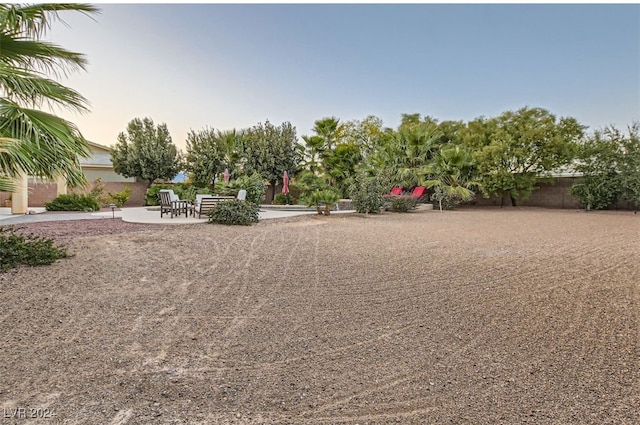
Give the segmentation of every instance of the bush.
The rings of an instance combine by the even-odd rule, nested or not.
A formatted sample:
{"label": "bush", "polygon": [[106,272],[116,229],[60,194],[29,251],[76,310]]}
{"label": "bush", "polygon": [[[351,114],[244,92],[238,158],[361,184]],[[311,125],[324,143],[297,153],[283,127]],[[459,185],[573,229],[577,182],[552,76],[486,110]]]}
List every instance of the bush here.
{"label": "bush", "polygon": [[328,186],[323,179],[317,176],[312,172],[308,170],[305,170],[298,175],[295,179],[295,186],[302,192],[306,192],[308,193],[326,189],[328,188]]}
{"label": "bush", "polygon": [[352,181],[349,187],[349,191],[352,202],[357,213],[379,213],[381,209],[385,206],[385,200],[381,194],[388,192],[388,185],[384,184],[382,177],[372,177],[368,176],[363,173],[359,173]]}
{"label": "bush", "polygon": [[145,197],[145,204],[148,206],[155,206],[160,205],[159,192],[161,190],[169,189],[173,189],[173,186],[169,185],[153,185],[148,188]]}
{"label": "bush", "polygon": [[589,175],[581,177],[574,182],[570,189],[570,194],[575,197],[580,201],[582,206],[588,210],[595,209],[605,209],[617,202],[621,193],[621,187],[618,176],[615,174],[603,175]]}
{"label": "bush", "polygon": [[308,207],[316,207],[318,214],[323,214],[322,206],[324,206],[324,214],[329,215],[331,210],[340,199],[339,195],[334,191],[330,189],[325,189],[323,190],[317,190],[303,197],[304,201]]}
{"label": "bush", "polygon": [[104,196],[104,192],[105,184],[103,183],[101,178],[97,178],[94,182],[91,190],[88,195],[91,197],[101,206],[107,205],[109,203],[107,198]]}
{"label": "bush", "polygon": [[11,226],[0,227],[0,271],[5,271],[20,265],[26,265],[31,266],[51,264],[59,259],[68,257],[66,248],[55,246],[52,239],[38,237],[31,234],[25,235],[16,232],[23,228],[15,228]]}
{"label": "bush", "polygon": [[[276,194],[272,203],[276,205],[286,205],[287,203],[287,195],[286,195],[282,193],[277,193],[279,194]],[[289,193],[289,204],[292,205],[297,203],[295,199]]]}
{"label": "bush", "polygon": [[433,192],[430,197],[430,200],[438,203],[439,209],[444,210],[452,210],[456,208],[460,204],[464,201],[460,198],[455,196],[451,196],[440,187],[434,185]]}
{"label": "bush", "polygon": [[207,222],[231,225],[250,225],[251,223],[258,222],[259,217],[257,205],[251,202],[246,201],[242,201],[236,199],[221,202],[212,209],[208,214],[209,218]]}
{"label": "bush", "polygon": [[116,207],[120,208],[126,203],[130,196],[132,192],[128,185],[126,185],[123,191],[113,193],[109,192],[109,199]]}
{"label": "bush", "polygon": [[215,192],[218,194],[228,196],[237,196],[238,191],[242,189],[247,190],[247,196],[246,200],[255,204],[260,204],[264,199],[266,189],[264,180],[259,173],[255,173],[250,176],[243,175],[236,179],[231,181],[228,183],[220,182],[215,185]]}
{"label": "bush", "polygon": [[91,195],[67,194],[65,195],[60,195],[52,201],[45,203],[45,208],[49,211],[96,211],[100,209],[100,206],[96,200]]}
{"label": "bush", "polygon": [[402,195],[400,196],[394,196],[386,198],[387,202],[387,208],[394,212],[407,212],[417,208],[418,200],[412,196],[406,195]]}

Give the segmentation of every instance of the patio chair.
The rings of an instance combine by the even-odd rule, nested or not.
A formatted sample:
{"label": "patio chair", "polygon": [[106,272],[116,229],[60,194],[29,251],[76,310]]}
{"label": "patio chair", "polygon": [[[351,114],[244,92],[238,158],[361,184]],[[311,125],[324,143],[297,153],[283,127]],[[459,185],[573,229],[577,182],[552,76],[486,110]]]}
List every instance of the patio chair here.
{"label": "patio chair", "polygon": [[402,195],[402,187],[393,187],[390,192],[390,196],[391,195],[397,196]]}
{"label": "patio chair", "polygon": [[161,219],[165,213],[169,213],[171,218],[180,214],[179,206],[179,202],[174,201],[171,195],[175,196],[171,190],[159,190],[160,204]]}
{"label": "patio chair", "polygon": [[422,186],[417,186],[413,191],[411,195],[414,198],[418,200],[423,197],[426,191],[426,187]]}
{"label": "patio chair", "polygon": [[389,194],[386,194],[382,195],[384,199],[385,198],[392,198],[403,195],[402,194],[402,187],[397,187],[397,186],[392,188]]}
{"label": "patio chair", "polygon": [[171,219],[175,215],[180,215],[184,213],[186,218],[189,213],[193,211],[191,201],[187,200],[180,199],[179,196],[174,193],[173,190],[167,189],[163,189],[159,191],[161,210],[161,217],[167,212],[171,212]]}

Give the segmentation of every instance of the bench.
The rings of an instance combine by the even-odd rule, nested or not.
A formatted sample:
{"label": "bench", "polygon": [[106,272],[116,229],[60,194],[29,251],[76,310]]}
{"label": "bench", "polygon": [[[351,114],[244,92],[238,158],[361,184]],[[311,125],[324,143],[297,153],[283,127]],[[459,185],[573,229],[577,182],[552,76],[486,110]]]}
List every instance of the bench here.
{"label": "bench", "polygon": [[203,214],[206,216],[210,210],[211,210],[219,203],[224,201],[236,199],[232,196],[204,196],[199,198],[194,207],[194,218],[197,213],[197,218],[201,218]]}

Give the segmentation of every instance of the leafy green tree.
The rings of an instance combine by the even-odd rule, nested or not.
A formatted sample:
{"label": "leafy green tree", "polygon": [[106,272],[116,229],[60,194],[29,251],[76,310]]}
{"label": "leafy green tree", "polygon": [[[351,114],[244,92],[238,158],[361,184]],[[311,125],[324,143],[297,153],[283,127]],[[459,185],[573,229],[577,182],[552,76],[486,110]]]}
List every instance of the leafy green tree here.
{"label": "leafy green tree", "polygon": [[401,186],[409,188],[416,186],[421,182],[420,170],[430,162],[438,150],[439,146],[440,133],[435,125],[431,122],[422,122],[418,120],[419,114],[403,115],[403,121],[396,131],[388,131],[381,137],[379,145],[367,158],[368,168],[381,171],[392,176],[393,185]]}
{"label": "leafy green tree", "polygon": [[361,148],[361,153],[363,157],[367,157],[372,152],[379,146],[382,140],[386,137],[387,129],[383,127],[383,122],[380,118],[370,115],[362,120],[353,120],[343,123],[340,132],[343,140],[347,143],[353,143]]}
{"label": "leafy green tree", "polygon": [[303,163],[304,167],[314,173],[318,172],[321,166],[320,157],[320,152],[322,152],[324,147],[324,139],[316,134],[312,136],[302,136],[304,143],[304,161]]}
{"label": "leafy green tree", "polygon": [[192,182],[197,186],[204,187],[212,184],[216,176],[224,170],[226,156],[228,149],[228,141],[221,139],[214,129],[206,128],[197,132],[192,130],[187,135],[186,143],[185,168],[189,173]]}
{"label": "leafy green tree", "polygon": [[577,197],[588,211],[592,209],[604,209],[614,204],[621,198],[631,201],[637,206],[640,202],[640,158],[639,125],[636,123],[630,127],[628,136],[623,135],[621,131],[612,126],[608,127],[601,131],[597,131],[583,143],[579,145],[577,160],[574,166],[575,170],[583,175],[572,185],[570,191],[573,196]]}
{"label": "leafy green tree", "polygon": [[127,134],[122,132],[118,136],[116,146],[112,149],[111,156],[115,172],[126,177],[134,177],[147,180],[149,188],[156,179],[172,180],[181,169],[181,160],[176,147],[173,143],[166,124],[162,123],[156,127],[152,119],[148,118],[140,119],[135,117],[127,126]]}
{"label": "leafy green tree", "polygon": [[233,130],[219,131],[217,132],[217,136],[220,140],[224,151],[223,162],[224,167],[229,169],[231,178],[238,178],[243,171],[243,153],[246,137],[246,131],[242,129],[241,130],[231,129]]}
{"label": "leafy green tree", "polygon": [[362,160],[362,154],[359,146],[354,143],[350,142],[337,144],[333,150],[325,156],[324,163],[330,177],[330,181],[335,189],[344,197],[348,196],[349,178],[355,174],[358,166]]}
{"label": "leafy green tree", "polygon": [[65,176],[70,187],[86,184],[86,179],[81,170],[78,157],[88,157],[90,152],[87,142],[74,124],[42,109],[46,107],[61,107],[80,112],[87,111],[86,99],[77,92],[49,78],[46,74],[63,75],[85,69],[87,61],[84,56],[43,40],[52,22],[60,19],[59,13],[69,11],[90,15],[99,12],[94,6],[83,4],[46,4],[24,5],[0,4],[0,190],[13,191],[12,178],[22,173],[44,178],[54,178],[59,175]]}
{"label": "leafy green tree", "polygon": [[452,208],[462,202],[470,201],[475,196],[474,189],[478,187],[478,183],[472,180],[473,157],[469,150],[463,147],[451,144],[442,147],[432,163],[425,167],[424,171],[429,178],[421,183],[428,188],[434,188],[433,200],[438,200],[440,211],[443,209],[443,204],[448,208]]}
{"label": "leafy green tree", "polygon": [[622,189],[622,198],[626,200],[630,201],[634,204],[636,211],[640,205],[640,122],[634,122],[628,129],[628,137],[622,138],[622,148],[623,156],[620,162],[620,174]]}
{"label": "leafy green tree", "polygon": [[583,136],[584,127],[573,118],[557,118],[546,109],[525,107],[515,112],[505,112],[498,117],[480,124],[483,131],[489,130],[489,134],[481,132],[466,138],[473,144],[488,142],[484,145],[476,146],[475,159],[478,165],[481,188],[486,197],[509,194],[514,207],[518,200],[528,197],[533,190],[538,179],[548,176],[554,171],[570,162],[574,157],[576,144]]}
{"label": "leafy green tree", "polygon": [[[287,121],[276,127],[268,121],[264,124],[260,123],[247,131],[243,155],[245,172],[250,174],[256,172],[268,181],[274,188],[278,182],[282,182],[284,172],[295,170],[301,160],[299,147],[296,136],[296,129]],[[269,202],[273,200],[274,192]]]}

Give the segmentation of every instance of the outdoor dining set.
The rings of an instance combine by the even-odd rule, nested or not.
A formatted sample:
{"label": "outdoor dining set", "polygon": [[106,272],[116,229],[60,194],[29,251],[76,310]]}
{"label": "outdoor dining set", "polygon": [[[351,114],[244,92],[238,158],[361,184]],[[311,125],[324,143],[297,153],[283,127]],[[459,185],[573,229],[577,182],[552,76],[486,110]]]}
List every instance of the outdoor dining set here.
{"label": "outdoor dining set", "polygon": [[183,200],[170,189],[159,190],[160,204],[160,213],[162,218],[165,214],[169,214],[171,218],[184,214],[185,217],[191,216],[195,218],[199,218],[206,217],[208,212],[221,202],[234,199],[245,200],[247,194],[246,190],[239,190],[237,197],[231,196],[225,196],[202,194],[197,194],[195,200]]}

